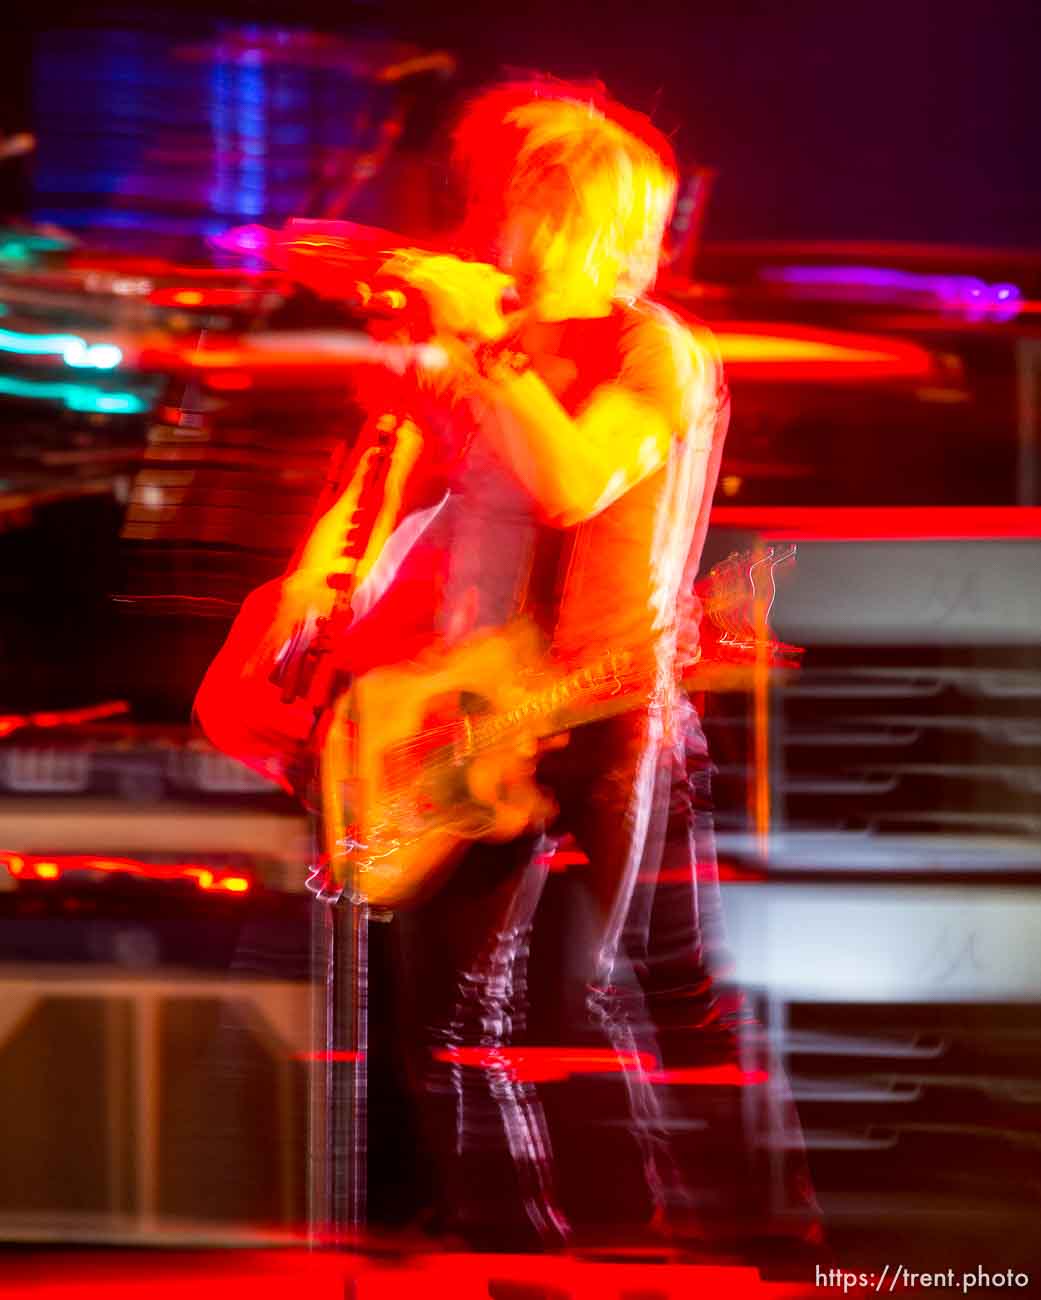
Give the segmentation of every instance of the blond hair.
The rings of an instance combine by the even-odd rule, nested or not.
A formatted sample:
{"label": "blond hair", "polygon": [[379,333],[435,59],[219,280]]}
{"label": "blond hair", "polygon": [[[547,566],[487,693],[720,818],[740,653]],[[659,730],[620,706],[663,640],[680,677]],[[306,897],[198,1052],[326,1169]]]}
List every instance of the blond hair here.
{"label": "blond hair", "polygon": [[475,100],[462,120],[455,136],[456,156],[468,177],[469,228],[491,233],[521,211],[530,217],[530,250],[545,280],[567,298],[635,298],[647,291],[656,274],[664,231],[676,194],[676,168],[670,145],[647,118],[611,101],[601,90],[537,82],[502,86]]}

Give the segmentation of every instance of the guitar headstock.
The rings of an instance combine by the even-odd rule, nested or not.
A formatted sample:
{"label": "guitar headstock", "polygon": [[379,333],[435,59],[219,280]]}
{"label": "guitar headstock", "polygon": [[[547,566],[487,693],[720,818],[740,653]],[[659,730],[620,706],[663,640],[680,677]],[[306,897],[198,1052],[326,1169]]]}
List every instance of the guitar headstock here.
{"label": "guitar headstock", "polygon": [[702,607],[701,639],[705,658],[740,659],[765,656],[769,662],[794,666],[803,652],[802,648],[781,642],[773,633],[769,621],[776,594],[776,574],[784,566],[795,564],[796,550],[795,544],[786,543],[733,553],[710,570],[694,589]]}

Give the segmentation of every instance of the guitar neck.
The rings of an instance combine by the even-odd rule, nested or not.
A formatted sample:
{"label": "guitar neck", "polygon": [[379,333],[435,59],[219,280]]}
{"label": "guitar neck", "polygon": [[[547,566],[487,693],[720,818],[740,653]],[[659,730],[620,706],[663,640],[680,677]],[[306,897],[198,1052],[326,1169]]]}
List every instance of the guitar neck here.
{"label": "guitar neck", "polygon": [[613,654],[594,664],[566,675],[541,690],[533,692],[515,708],[482,720],[473,729],[471,748],[475,752],[501,744],[515,734],[525,734],[543,738],[628,711],[650,698],[656,681],[651,674],[633,669],[631,655]]}
{"label": "guitar neck", "polygon": [[[583,669],[578,670],[533,693],[514,709],[482,719],[474,725],[469,748],[475,753],[495,746],[522,734],[543,738],[624,713],[650,702],[661,685],[660,674],[635,666],[631,654],[612,654]],[[766,670],[773,679],[790,671],[796,664],[775,652],[757,666],[747,655],[730,663],[724,660],[696,660],[677,674],[674,684],[683,695],[711,689],[748,691],[756,672]]]}

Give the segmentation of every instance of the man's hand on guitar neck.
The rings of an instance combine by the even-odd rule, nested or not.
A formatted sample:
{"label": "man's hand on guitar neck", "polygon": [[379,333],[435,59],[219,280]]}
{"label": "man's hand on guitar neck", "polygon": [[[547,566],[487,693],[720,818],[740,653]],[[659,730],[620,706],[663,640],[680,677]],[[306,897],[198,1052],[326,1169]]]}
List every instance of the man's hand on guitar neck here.
{"label": "man's hand on guitar neck", "polygon": [[337,593],[326,582],[327,574],[320,570],[304,570],[298,569],[286,576],[280,584],[279,599],[269,626],[257,651],[256,660],[258,668],[266,664],[273,669],[292,642],[304,631],[312,631],[319,619],[327,618],[332,611]]}
{"label": "man's hand on guitar neck", "polygon": [[273,668],[287,646],[305,627],[313,627],[319,619],[327,618],[333,610],[337,594],[329,579],[349,572],[350,566],[343,553],[355,503],[345,491],[315,524],[294,566],[281,580],[277,605],[254,658],[254,664],[259,671],[265,664]]}

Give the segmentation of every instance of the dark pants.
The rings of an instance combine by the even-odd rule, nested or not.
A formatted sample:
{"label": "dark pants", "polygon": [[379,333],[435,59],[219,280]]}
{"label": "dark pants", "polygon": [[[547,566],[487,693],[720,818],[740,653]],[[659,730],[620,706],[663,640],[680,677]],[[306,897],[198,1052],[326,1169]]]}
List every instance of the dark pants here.
{"label": "dark pants", "polygon": [[529,836],[506,845],[474,844],[438,894],[396,920],[408,1055],[443,1224],[475,1243],[504,1248],[551,1247],[572,1240],[638,1239],[653,1228],[693,1237],[723,1238],[757,1216],[748,1192],[752,1171],[742,1129],[741,1090],[735,1083],[671,1086],[668,1072],[739,1064],[742,1003],[720,999],[710,971],[722,948],[722,925],[711,818],[711,769],[697,717],[691,709],[678,742],[667,743],[654,713],[631,714],[580,729],[566,749],[545,757],[539,773],[561,804],[550,836]]}

